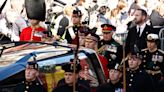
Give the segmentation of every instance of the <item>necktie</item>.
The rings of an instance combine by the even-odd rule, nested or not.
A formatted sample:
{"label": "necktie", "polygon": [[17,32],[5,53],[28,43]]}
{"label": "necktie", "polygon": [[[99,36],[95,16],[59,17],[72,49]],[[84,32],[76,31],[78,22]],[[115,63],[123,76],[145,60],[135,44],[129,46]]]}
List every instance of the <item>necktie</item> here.
{"label": "necktie", "polygon": [[139,38],[140,36],[140,28],[139,26],[137,34]]}

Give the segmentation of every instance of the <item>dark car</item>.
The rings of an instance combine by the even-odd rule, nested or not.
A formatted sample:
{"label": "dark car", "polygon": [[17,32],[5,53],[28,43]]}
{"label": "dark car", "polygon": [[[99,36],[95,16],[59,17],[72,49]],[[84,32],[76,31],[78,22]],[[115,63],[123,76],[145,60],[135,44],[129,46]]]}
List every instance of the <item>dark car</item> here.
{"label": "dark car", "polygon": [[[58,81],[64,77],[64,73],[61,67],[64,64],[70,62],[70,59],[74,59],[74,54],[76,46],[74,45],[70,45],[57,43],[53,44],[41,43],[22,43],[24,44],[16,43],[10,43],[4,44],[4,43],[0,45],[1,52],[0,63],[0,92],[13,92],[14,89],[17,84],[22,82],[25,78],[24,77],[24,72],[26,64],[29,61],[34,61],[34,60],[38,62],[40,69],[39,81],[46,87],[49,92],[51,92],[54,87],[56,87]],[[90,81],[90,85],[93,89],[106,81],[105,77],[104,72],[97,55],[95,51],[80,46],[78,54],[78,59],[80,59],[80,63],[82,67],[82,71],[79,74],[80,77]],[[86,68],[87,65],[87,70]]]}

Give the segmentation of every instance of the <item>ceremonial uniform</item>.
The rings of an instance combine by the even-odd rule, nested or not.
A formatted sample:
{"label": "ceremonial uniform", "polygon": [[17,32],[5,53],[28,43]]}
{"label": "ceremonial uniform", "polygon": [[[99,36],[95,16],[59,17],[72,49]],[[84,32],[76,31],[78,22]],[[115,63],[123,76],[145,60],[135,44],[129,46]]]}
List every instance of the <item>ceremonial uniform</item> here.
{"label": "ceremonial uniform", "polygon": [[[73,62],[73,59],[69,60],[72,62],[66,64],[62,66],[62,68],[65,72],[64,79],[61,79],[58,83],[57,87],[53,89],[53,91],[51,92],[72,92],[74,91],[73,88],[73,82],[77,83],[75,85],[75,91],[77,92],[90,92],[90,87],[88,83],[88,82],[85,81],[85,82],[81,80],[79,80],[78,76],[79,76],[78,74],[82,68],[80,64],[80,61],[79,63],[77,59],[76,63]],[[75,76],[73,73],[74,71],[74,67],[73,67],[75,64]],[[68,82],[69,80],[69,84]],[[74,78],[76,79],[73,79]]]}
{"label": "ceremonial uniform", "polygon": [[33,30],[31,27],[26,27],[28,28],[24,28],[21,33],[20,36],[20,41],[38,41],[36,42],[40,41],[41,41],[41,40],[44,35],[43,32],[47,29],[45,29],[41,27],[37,28]]}
{"label": "ceremonial uniform", "polygon": [[26,82],[28,81],[23,81],[23,82],[17,85],[15,91],[16,92],[46,92],[45,87],[44,89],[43,85],[41,85],[38,81]]}
{"label": "ceremonial uniform", "polygon": [[126,80],[127,88],[127,92],[156,92],[154,90],[153,83],[151,78],[145,71],[140,69],[133,71],[132,71],[129,69],[127,69],[126,74]]}
{"label": "ceremonial uniform", "polygon": [[143,68],[146,69],[146,70],[148,73],[149,74],[152,76],[157,77],[154,79],[160,80],[162,75],[163,73],[164,75],[164,51],[163,51],[159,49],[155,50],[157,51],[151,52],[147,49],[143,49],[142,51],[143,57]]}
{"label": "ceremonial uniform", "polygon": [[81,33],[85,33],[89,31],[89,30],[90,29],[85,26],[78,25],[80,26],[73,25],[75,26],[71,26],[67,27],[66,31],[65,32],[62,37],[62,38],[67,40],[68,43],[73,44],[77,44],[77,32]]}
{"label": "ceremonial uniform", "polygon": [[121,82],[115,83],[117,84],[113,84],[110,82],[105,84],[104,84],[99,87],[98,87],[96,92],[123,92],[123,83]]}
{"label": "ceremonial uniform", "polygon": [[[78,80],[76,84],[76,92],[91,92],[90,89],[89,85],[86,83],[80,81],[82,80]],[[70,86],[65,83],[63,83],[61,84],[55,88],[52,92],[73,92],[73,86]],[[86,84],[88,85],[83,85]]]}
{"label": "ceremonial uniform", "polygon": [[[97,51],[97,48],[98,42],[100,39],[98,35],[94,33],[88,33],[88,34],[85,38],[85,47],[88,48],[92,49],[96,51]],[[98,53],[97,56],[98,54],[98,58],[99,60],[103,70],[106,77],[107,80],[109,76],[108,68],[106,66],[108,63],[107,59],[105,57]]]}
{"label": "ceremonial uniform", "polygon": [[27,64],[25,72],[25,76],[26,80],[16,86],[15,91],[16,92],[46,92],[46,90],[39,80],[37,76],[38,76],[39,69],[39,65],[35,62],[34,62],[30,61],[32,62],[27,62]]}
{"label": "ceremonial uniform", "polygon": [[115,62],[113,63],[109,63],[107,66],[109,70],[110,74],[109,72],[109,82],[105,84],[101,85],[98,87],[96,92],[123,92],[123,88],[122,75],[122,66]]}
{"label": "ceremonial uniform", "polygon": [[100,45],[104,46],[105,44],[106,46],[106,48],[99,54],[101,54],[106,57],[109,62],[111,62],[115,60],[117,58],[116,62],[117,61],[120,61],[121,63],[122,57],[122,46],[113,39],[110,41],[106,41],[102,40],[100,41]]}
{"label": "ceremonial uniform", "polygon": [[143,60],[143,65],[142,67],[147,70],[145,71],[150,75],[151,75],[154,81],[158,82],[161,78],[162,75],[163,77],[164,71],[164,51],[161,50],[157,48],[157,43],[159,40],[158,35],[154,34],[150,34],[147,36],[147,40],[148,44],[155,44],[156,47],[153,48],[153,51],[150,51],[150,45],[149,48],[144,49],[142,50]]}
{"label": "ceremonial uniform", "polygon": [[142,57],[141,53],[138,48],[134,48],[133,52],[132,52],[129,54],[128,65],[129,66],[126,71],[126,83],[127,91],[125,92],[155,92],[154,89],[154,84],[152,79],[146,71],[141,68],[140,68],[142,61]]}
{"label": "ceremonial uniform", "polygon": [[66,27],[66,29],[64,33],[61,38],[64,39],[66,39],[68,43],[73,44],[77,44],[77,33],[80,32],[84,33],[84,32],[88,31],[88,28],[86,26],[82,26],[82,23],[81,25],[80,21],[82,17],[82,14],[80,10],[78,9],[74,10],[73,9],[72,16],[72,21],[73,25],[71,26]]}
{"label": "ceremonial uniform", "polygon": [[[106,57],[109,62],[116,61],[117,61],[121,62],[122,58],[122,54],[123,50],[122,51],[122,46],[118,43],[112,38],[111,40],[106,41],[103,39],[100,41],[98,45],[99,51],[100,54]],[[102,30],[103,34],[110,34],[111,31],[116,30],[114,29],[116,28],[111,25],[106,24],[102,25]]]}

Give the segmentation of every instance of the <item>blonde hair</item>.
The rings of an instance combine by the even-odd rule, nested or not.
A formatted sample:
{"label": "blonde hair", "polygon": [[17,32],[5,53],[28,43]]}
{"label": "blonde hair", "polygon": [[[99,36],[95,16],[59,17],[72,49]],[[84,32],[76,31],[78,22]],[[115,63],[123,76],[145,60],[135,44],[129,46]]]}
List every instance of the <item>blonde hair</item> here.
{"label": "blonde hair", "polygon": [[66,5],[63,10],[63,13],[66,15],[71,16],[72,12],[74,9],[74,7],[70,5]]}

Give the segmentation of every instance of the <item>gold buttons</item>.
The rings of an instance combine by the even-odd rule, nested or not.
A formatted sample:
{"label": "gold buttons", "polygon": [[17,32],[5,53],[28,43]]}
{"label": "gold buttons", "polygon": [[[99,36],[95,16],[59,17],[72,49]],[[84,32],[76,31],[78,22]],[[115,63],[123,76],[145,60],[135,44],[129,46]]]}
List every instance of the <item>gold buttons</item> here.
{"label": "gold buttons", "polygon": [[153,70],[154,69],[157,67],[153,66]]}
{"label": "gold buttons", "polygon": [[26,89],[29,89],[29,86],[26,86]]}
{"label": "gold buttons", "polygon": [[39,83],[36,83],[36,85],[39,85]]}
{"label": "gold buttons", "polygon": [[133,79],[130,79],[130,81],[133,81]]}

